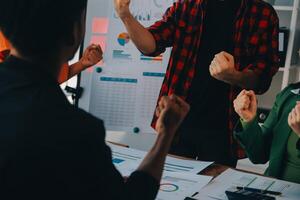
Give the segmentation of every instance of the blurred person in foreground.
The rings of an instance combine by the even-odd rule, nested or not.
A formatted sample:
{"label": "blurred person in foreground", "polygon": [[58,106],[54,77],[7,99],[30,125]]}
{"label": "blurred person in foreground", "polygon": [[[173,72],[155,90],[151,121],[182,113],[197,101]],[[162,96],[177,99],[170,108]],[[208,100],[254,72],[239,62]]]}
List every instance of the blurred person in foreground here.
{"label": "blurred person in foreground", "polygon": [[166,156],[169,150],[174,134],[189,110],[189,106],[177,96],[163,97],[156,111],[159,120],[156,129],[159,134],[155,143],[137,170],[125,181],[112,162],[111,150],[105,143],[105,129],[102,121],[80,109],[73,107],[67,100],[60,88],[57,77],[62,65],[70,60],[74,55],[82,41],[85,33],[86,9],[87,0],[68,1],[36,0],[27,1],[21,0],[11,0],[1,2],[0,13],[0,23],[1,31],[11,44],[10,57],[0,65],[0,189],[1,199],[62,199],[101,199],[152,200],[156,198]]}

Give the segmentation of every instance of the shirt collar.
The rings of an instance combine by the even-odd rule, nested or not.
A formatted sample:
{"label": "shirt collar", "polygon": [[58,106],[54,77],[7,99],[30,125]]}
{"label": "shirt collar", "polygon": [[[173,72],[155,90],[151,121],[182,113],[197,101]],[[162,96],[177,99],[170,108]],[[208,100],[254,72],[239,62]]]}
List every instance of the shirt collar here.
{"label": "shirt collar", "polygon": [[296,89],[292,89],[291,92],[296,95],[300,95],[300,88]]}

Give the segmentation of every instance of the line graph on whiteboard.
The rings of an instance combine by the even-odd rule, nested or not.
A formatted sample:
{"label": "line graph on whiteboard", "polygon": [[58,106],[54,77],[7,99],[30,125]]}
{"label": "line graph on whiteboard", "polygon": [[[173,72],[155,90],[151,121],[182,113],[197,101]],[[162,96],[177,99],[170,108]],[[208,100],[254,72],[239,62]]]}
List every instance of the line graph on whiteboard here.
{"label": "line graph on whiteboard", "polygon": [[177,0],[153,0],[153,4],[158,8],[163,8],[164,6],[164,4],[170,5],[176,1]]}
{"label": "line graph on whiteboard", "polygon": [[[146,22],[153,22],[161,19],[164,13],[167,9],[167,8],[173,4],[176,0],[151,0],[144,2],[146,1],[136,0],[131,0],[130,7],[131,14],[135,17],[135,19],[142,23],[144,25],[150,25]],[[114,18],[119,18],[115,11],[114,13]]]}

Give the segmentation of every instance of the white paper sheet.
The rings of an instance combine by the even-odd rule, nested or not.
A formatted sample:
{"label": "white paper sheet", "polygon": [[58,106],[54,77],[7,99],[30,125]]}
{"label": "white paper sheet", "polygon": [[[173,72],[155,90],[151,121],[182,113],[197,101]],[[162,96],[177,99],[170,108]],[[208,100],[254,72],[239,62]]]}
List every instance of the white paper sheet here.
{"label": "white paper sheet", "polygon": [[187,173],[179,173],[165,172],[162,177],[160,189],[157,198],[157,200],[182,200],[186,197],[190,197],[206,185],[211,181],[212,177],[207,176],[195,175]]}
{"label": "white paper sheet", "polygon": [[241,172],[235,170],[229,169],[211,182],[209,185],[202,189],[196,199],[206,200],[213,199],[226,200],[228,199],[225,194],[225,191],[231,188],[234,188],[238,186],[254,188],[273,191],[281,192],[283,194],[275,199],[280,200],[300,200],[300,184],[297,184],[279,180],[265,177]]}
{"label": "white paper sheet", "polygon": [[[139,165],[142,161],[145,156],[148,153],[143,151],[127,148],[109,144],[110,148],[111,146],[113,158],[113,162],[118,170],[123,174],[121,175],[127,176],[131,174],[134,170],[136,170]],[[167,157],[164,169],[165,172],[172,172],[187,173],[196,174],[200,172],[213,163],[211,162],[205,162],[188,160],[184,160],[176,158],[171,157]]]}

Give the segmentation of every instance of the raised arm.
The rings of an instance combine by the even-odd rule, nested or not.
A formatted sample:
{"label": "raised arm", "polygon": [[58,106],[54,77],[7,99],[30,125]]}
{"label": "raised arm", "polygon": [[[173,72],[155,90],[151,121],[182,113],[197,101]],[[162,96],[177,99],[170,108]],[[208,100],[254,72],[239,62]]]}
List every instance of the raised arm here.
{"label": "raised arm", "polygon": [[298,154],[300,159],[300,102],[297,102],[295,107],[294,108],[290,113],[288,117],[288,123],[291,128],[296,135],[298,136],[298,140],[295,148],[298,150]]}
{"label": "raised arm", "polygon": [[[117,200],[123,199],[130,200],[154,200],[157,194],[167,153],[168,153],[173,138],[177,129],[189,111],[189,106],[178,97],[173,96],[169,97],[163,97],[157,110],[157,114],[159,118],[157,125],[157,131],[159,134],[153,147],[146,156],[138,168],[125,180],[115,167],[113,163],[112,153],[110,149],[105,143],[105,131],[103,123],[97,119],[81,111],[72,115],[66,114],[62,112],[57,116],[55,126],[47,124],[47,128],[61,137],[58,143],[55,147],[62,147],[55,150],[55,160],[60,161],[55,164],[55,169],[60,173],[55,178],[57,184],[63,184],[67,183],[68,187],[65,191],[73,191],[77,194],[84,194],[85,199],[96,199],[94,198]],[[41,156],[45,160],[46,166],[53,164],[53,161],[46,156]],[[42,155],[45,152],[36,152]],[[71,137],[72,142],[63,142],[70,140]]]}
{"label": "raised arm", "polygon": [[158,21],[148,28],[143,27],[134,17],[130,12],[129,5],[131,0],[115,0],[115,8],[119,16],[124,23],[130,37],[139,50],[146,55],[154,56],[158,55],[162,53],[169,47],[173,46],[174,35],[176,26],[175,18],[177,10],[178,6],[183,5],[179,2],[172,5],[165,13],[162,19]]}
{"label": "raised arm", "polygon": [[115,4],[115,7],[116,11],[120,18],[123,22],[126,28],[131,39],[140,51],[141,51],[145,54],[150,54],[154,52],[156,48],[156,45],[155,40],[152,34],[142,25],[137,21],[131,13],[129,8],[130,2],[130,0],[114,0]]}
{"label": "raised arm", "polygon": [[272,127],[274,127],[277,122],[277,104],[275,103],[271,112],[266,121],[261,128],[258,123],[257,118],[257,100],[255,95],[253,91],[249,91],[243,90],[239,95],[234,102],[234,107],[241,119],[235,131],[235,137],[241,144],[246,151],[249,158],[253,163],[258,164],[262,164],[266,163],[269,159],[269,154],[271,146],[272,138]]}
{"label": "raised arm", "polygon": [[[144,199],[147,200],[154,199],[158,191],[159,185],[161,178],[166,157],[168,153],[174,136],[179,126],[189,111],[189,105],[178,97],[174,96],[162,98],[156,111],[156,114],[159,119],[156,128],[158,135],[157,139],[153,147],[148,153],[136,171],[128,178],[126,182],[123,182],[118,172],[114,168],[111,161],[111,158],[106,160],[107,165],[106,170],[107,170],[106,175],[109,179],[115,182],[107,188],[112,196],[117,197],[111,199],[119,199],[119,197],[124,197],[121,199],[136,200]],[[117,187],[119,191],[115,191]],[[106,154],[110,154],[108,151]]]}
{"label": "raised arm", "polygon": [[156,126],[156,130],[158,133],[158,137],[155,144],[140,166],[138,170],[147,172],[154,177],[158,182],[161,178],[162,172],[166,157],[169,151],[175,133],[185,117],[189,111],[189,105],[177,96],[173,95],[169,97],[162,97],[162,98],[156,110],[156,114],[158,118],[158,121]]}

